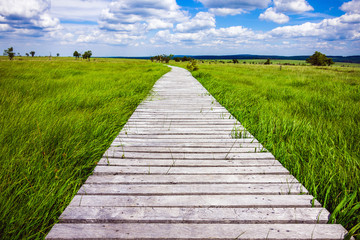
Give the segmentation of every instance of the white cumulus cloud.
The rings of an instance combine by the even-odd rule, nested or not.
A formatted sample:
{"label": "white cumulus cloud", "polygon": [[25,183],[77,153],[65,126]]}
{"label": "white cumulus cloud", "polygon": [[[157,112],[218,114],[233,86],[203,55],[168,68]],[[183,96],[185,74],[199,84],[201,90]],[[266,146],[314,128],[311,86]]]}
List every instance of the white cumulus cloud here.
{"label": "white cumulus cloud", "polygon": [[50,11],[52,16],[59,18],[63,20],[76,21],[92,21],[96,22],[101,14],[102,9],[105,9],[110,2],[106,0],[51,0],[51,7]]}
{"label": "white cumulus cloud", "polygon": [[272,0],[197,0],[200,2],[206,7],[209,8],[225,8],[240,9],[238,8],[252,10],[258,8],[266,8]]}
{"label": "white cumulus cloud", "polygon": [[342,11],[350,13],[360,13],[360,0],[351,0],[353,1],[343,3],[343,4],[340,8]]}
{"label": "white cumulus cloud", "polygon": [[198,12],[195,17],[188,21],[181,23],[177,24],[176,29],[177,31],[182,32],[193,32],[205,29],[207,29],[215,27],[215,19],[213,15],[213,14],[205,12]]}
{"label": "white cumulus cloud", "polygon": [[271,7],[264,12],[265,13],[260,14],[259,19],[263,20],[272,21],[281,24],[283,24],[289,21],[289,17],[286,15],[282,13],[278,13]]}
{"label": "white cumulus cloud", "polygon": [[202,3],[206,8],[209,8],[209,12],[213,13],[216,15],[224,16],[227,15],[235,15],[243,13],[249,10],[253,10],[259,8],[266,8],[271,2],[271,0],[196,0]]}
{"label": "white cumulus cloud", "polygon": [[170,43],[173,44],[177,44],[178,46],[205,47],[209,47],[213,46],[227,48],[233,48],[237,46],[242,45],[251,41],[255,41],[262,40],[269,37],[268,35],[261,33],[256,33],[250,29],[239,26],[232,26],[234,27],[220,28],[218,29],[214,28],[206,29],[195,32],[178,32],[172,33],[168,30],[160,31],[151,39],[151,43],[156,44],[162,43],[166,44]]}
{"label": "white cumulus cloud", "polygon": [[148,30],[169,28],[173,27],[173,23],[183,21],[188,19],[187,12],[181,11],[175,0],[115,0],[110,3],[108,7],[102,11],[101,19],[99,23],[102,29],[113,31],[130,31],[128,32],[137,31],[143,31],[143,25]]}
{"label": "white cumulus cloud", "polygon": [[8,24],[0,24],[0,31],[9,31],[11,28]]}
{"label": "white cumulus cloud", "polygon": [[277,12],[299,13],[301,13],[314,10],[314,8],[305,0],[274,0],[274,5]]}
{"label": "white cumulus cloud", "polygon": [[238,9],[224,8],[213,8],[209,9],[209,11],[210,12],[218,16],[237,15],[244,13],[248,12],[247,11],[242,9]]}
{"label": "white cumulus cloud", "polygon": [[268,33],[274,37],[289,38],[309,38],[314,37],[318,39],[329,40],[359,40],[360,26],[360,14],[346,14],[336,18],[329,19],[325,19],[318,23],[314,23],[308,22],[300,25],[288,26],[280,27],[276,28]]}
{"label": "white cumulus cloud", "polygon": [[41,32],[51,31],[60,29],[60,24],[59,19],[53,17],[49,14],[50,4],[50,0],[12,0],[10,1],[0,1],[0,19],[2,23],[10,27],[2,28],[2,31],[6,31],[11,30],[20,34],[31,35],[37,36],[42,34]]}
{"label": "white cumulus cloud", "polygon": [[51,3],[47,0],[13,0],[9,1],[7,0],[3,0],[1,1],[0,2],[0,15],[7,17],[15,17],[32,18],[37,16],[48,9],[49,7],[49,3]]}

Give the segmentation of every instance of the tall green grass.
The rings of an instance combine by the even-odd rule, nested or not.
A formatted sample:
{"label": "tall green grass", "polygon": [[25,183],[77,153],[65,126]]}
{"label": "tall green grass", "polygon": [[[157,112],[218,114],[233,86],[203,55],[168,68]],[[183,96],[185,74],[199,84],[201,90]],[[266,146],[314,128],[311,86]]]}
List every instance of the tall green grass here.
{"label": "tall green grass", "polygon": [[42,239],[47,233],[92,170],[99,159],[140,102],[146,97],[156,80],[170,69],[162,65],[139,60],[111,60],[97,59],[89,61],[76,61],[71,58],[53,58],[51,62],[46,58],[26,58],[22,61],[18,60],[12,61],[2,58],[0,62],[0,207],[0,239]]}
{"label": "tall green grass", "polygon": [[[330,221],[340,223],[358,237],[360,224],[360,74],[360,68],[293,66],[273,66],[241,64],[199,64],[200,70],[192,72],[193,76],[199,80],[207,90],[243,124],[281,162],[332,214]],[[176,65],[184,67],[184,62]]]}

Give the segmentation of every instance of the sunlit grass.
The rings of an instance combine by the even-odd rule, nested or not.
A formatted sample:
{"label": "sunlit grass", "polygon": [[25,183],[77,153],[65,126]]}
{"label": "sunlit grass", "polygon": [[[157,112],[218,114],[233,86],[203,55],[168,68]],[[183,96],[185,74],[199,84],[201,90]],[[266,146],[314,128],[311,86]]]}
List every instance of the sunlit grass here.
{"label": "sunlit grass", "polygon": [[95,165],[142,99],[146,97],[156,80],[169,70],[165,66],[148,61],[136,60],[93,59],[89,61],[77,61],[72,58],[35,58],[15,58],[14,62],[2,57],[0,61],[0,199],[0,239],[42,239],[74,196],[83,182],[91,172]]}
{"label": "sunlit grass", "polygon": [[[360,226],[360,79],[360,67],[336,67],[288,66],[241,64],[212,64],[199,62],[200,70],[192,72],[193,76],[198,79],[211,94],[239,120],[279,161],[328,209],[332,212],[331,222],[340,223],[353,233],[357,233]],[[177,63],[176,65],[185,67],[187,63]]]}

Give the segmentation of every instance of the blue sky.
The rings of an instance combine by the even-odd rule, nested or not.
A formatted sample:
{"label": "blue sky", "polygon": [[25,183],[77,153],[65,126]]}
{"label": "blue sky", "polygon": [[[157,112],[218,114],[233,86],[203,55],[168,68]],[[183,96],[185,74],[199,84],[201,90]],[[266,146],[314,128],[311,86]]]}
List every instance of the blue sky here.
{"label": "blue sky", "polygon": [[80,52],[92,50],[94,56],[149,56],[161,54],[195,55],[206,54],[220,55],[227,54],[309,55],[316,51],[320,51],[328,55],[360,55],[360,0],[341,1],[337,0],[180,0],[15,0],[0,0],[0,47],[4,49],[13,46],[16,53],[24,54],[33,50],[38,55],[53,55],[70,56],[76,50]]}

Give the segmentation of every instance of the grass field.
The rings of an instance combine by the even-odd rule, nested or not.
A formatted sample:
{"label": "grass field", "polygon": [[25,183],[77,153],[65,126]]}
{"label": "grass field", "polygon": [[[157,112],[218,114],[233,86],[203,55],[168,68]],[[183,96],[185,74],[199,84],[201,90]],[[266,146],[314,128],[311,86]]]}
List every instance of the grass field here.
{"label": "grass field", "polygon": [[[235,64],[210,64],[206,62],[199,64],[199,70],[192,73],[214,97],[236,117],[279,161],[328,209],[333,213],[330,221],[340,223],[359,239],[360,215],[360,67],[338,67],[286,66],[271,65]],[[171,63],[186,68],[186,63]]]}
{"label": "grass field", "polygon": [[0,61],[0,214],[0,239],[42,239],[65,208],[94,167],[97,161],[110,144],[142,99],[146,97],[156,80],[169,70],[166,66],[148,61],[136,60],[94,59],[90,61],[77,61],[72,58],[39,58],[17,58],[12,62],[3,57]]}
{"label": "grass field", "polygon": [[[276,65],[293,65],[306,66],[310,66],[310,64],[302,60],[285,60],[271,59],[271,64]],[[198,60],[199,65],[200,64],[229,64],[233,63],[232,59],[219,59],[215,60]],[[263,65],[267,60],[268,59],[238,59],[239,64],[259,64]],[[351,67],[360,68],[360,64],[356,63],[334,62],[336,63],[332,66],[343,67]]]}

